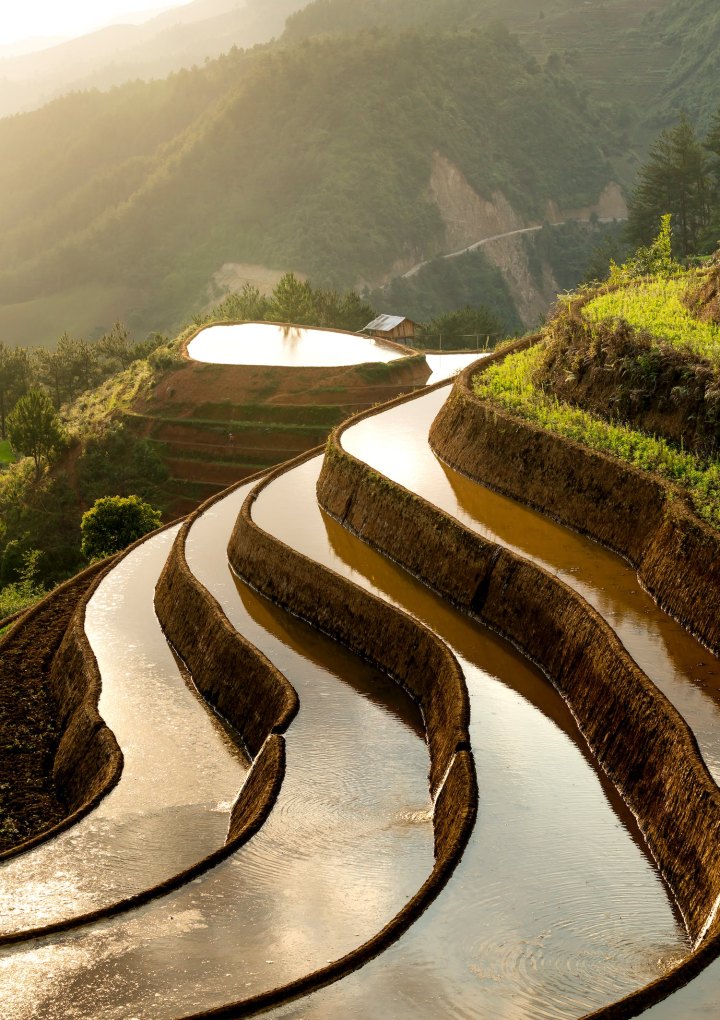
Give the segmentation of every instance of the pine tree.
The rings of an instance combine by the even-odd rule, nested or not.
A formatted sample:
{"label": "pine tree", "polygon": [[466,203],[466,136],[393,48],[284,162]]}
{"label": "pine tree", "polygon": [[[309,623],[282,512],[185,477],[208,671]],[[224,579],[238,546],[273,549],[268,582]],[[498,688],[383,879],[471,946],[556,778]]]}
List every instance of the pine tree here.
{"label": "pine tree", "polygon": [[639,180],[630,203],[628,226],[628,237],[635,245],[647,244],[652,241],[658,221],[663,214],[669,213],[673,216],[675,251],[678,256],[685,257],[698,251],[705,231],[710,221],[711,207],[710,159],[692,124],[684,116],[676,127],[662,132],[650,151],[650,159],[640,171]]}

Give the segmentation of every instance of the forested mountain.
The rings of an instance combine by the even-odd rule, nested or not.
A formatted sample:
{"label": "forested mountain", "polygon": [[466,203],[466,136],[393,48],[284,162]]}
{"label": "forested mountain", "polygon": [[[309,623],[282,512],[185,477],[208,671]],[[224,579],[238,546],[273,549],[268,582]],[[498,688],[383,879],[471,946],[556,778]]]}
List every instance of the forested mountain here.
{"label": "forested mountain", "polygon": [[637,131],[645,144],[658,128],[668,126],[682,109],[704,129],[720,102],[720,9],[714,0],[570,0],[417,0],[366,0],[361,5],[352,0],[315,0],[288,18],[286,38],[299,38],[326,33],[354,33],[373,25],[384,31],[398,31],[420,22],[441,26],[478,27],[497,20],[517,35],[524,48],[543,64],[571,71],[593,99],[609,108],[619,128],[634,128],[626,133],[627,144],[638,146]]}
{"label": "forested mountain", "polygon": [[490,203],[499,193],[513,215],[507,229],[544,216],[549,201],[561,208],[593,204],[614,175],[605,154],[614,137],[567,76],[545,71],[499,26],[488,29],[441,33],[422,30],[313,39],[227,56],[158,83],[135,83],[103,93],[74,94],[33,113],[0,122],[0,301],[5,308],[0,327],[18,329],[17,341],[30,342],[29,331],[53,294],[63,294],[72,313],[61,327],[88,332],[124,317],[139,332],[175,325],[196,308],[212,274],[225,262],[251,263],[309,274],[318,283],[380,282],[398,262],[418,260],[442,249],[446,225],[429,187],[435,159],[442,157],[444,172],[460,174],[466,188]]}
{"label": "forested mountain", "polygon": [[666,81],[662,83],[654,107],[653,126],[664,127],[676,121],[679,112],[684,112],[701,131],[707,130],[720,103],[720,8],[714,0],[694,0],[691,4],[684,0],[673,0],[647,22],[647,33],[655,46],[665,46],[677,55],[669,67]]}
{"label": "forested mountain", "polygon": [[[364,0],[317,0],[298,11],[299,0],[249,0],[242,11],[234,0],[194,0],[174,36],[172,11],[155,20],[169,39],[197,37],[239,13],[265,23],[293,9],[281,40],[250,50],[238,50],[161,80],[69,95],[31,113],[0,121],[0,334],[8,343],[52,343],[65,329],[92,339],[123,318],[137,337],[174,327],[221,295],[220,269],[237,265],[251,277],[292,270],[319,283],[377,289],[426,259],[471,245],[480,238],[566,218],[623,216],[622,196],[614,181],[630,189],[659,125],[672,122],[668,106],[686,96],[691,120],[715,109],[718,76],[713,74],[720,18],[711,0],[689,6],[676,0],[547,0]],[[491,254],[506,281],[514,273],[513,300],[527,325],[542,301],[520,293],[542,276],[518,247]],[[552,291],[554,276],[544,273],[543,296]]]}

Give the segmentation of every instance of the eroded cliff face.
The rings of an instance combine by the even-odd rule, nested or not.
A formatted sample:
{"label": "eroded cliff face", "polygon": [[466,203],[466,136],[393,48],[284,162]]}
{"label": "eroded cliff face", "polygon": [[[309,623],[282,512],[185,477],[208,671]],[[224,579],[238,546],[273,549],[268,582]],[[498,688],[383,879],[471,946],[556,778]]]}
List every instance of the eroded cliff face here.
{"label": "eroded cliff face", "polygon": [[628,207],[621,188],[616,182],[609,182],[593,205],[575,208],[562,209],[552,200],[547,202],[545,218],[550,223],[564,222],[568,220],[589,221],[594,214],[601,220],[625,220],[628,215]]}
{"label": "eroded cliff face", "polygon": [[472,187],[460,169],[436,151],[433,156],[433,164],[429,187],[431,196],[437,205],[445,226],[445,251],[454,251],[473,244],[479,240],[527,227],[501,192],[495,190],[489,200],[481,197]]}
{"label": "eroded cliff face", "polygon": [[[472,187],[460,169],[437,151],[434,155],[429,191],[439,210],[445,227],[444,245],[442,254],[461,251],[470,247],[482,247],[488,257],[501,271],[509,287],[520,317],[526,327],[533,327],[541,321],[554,300],[559,288],[549,266],[543,264],[540,278],[531,269],[526,238],[541,228],[541,223],[524,221],[500,190],[494,191],[489,199],[481,197]],[[594,205],[573,209],[561,209],[555,201],[547,202],[545,220],[558,224],[570,220],[589,221],[594,214],[602,220],[622,219],[627,217],[627,206],[618,183],[609,182]]]}
{"label": "eroded cliff face", "polygon": [[483,247],[485,254],[500,270],[513,298],[520,319],[526,328],[533,328],[541,323],[555,300],[560,288],[549,265],[543,259],[540,263],[541,271],[540,278],[531,271],[528,243],[530,233],[489,240]]}

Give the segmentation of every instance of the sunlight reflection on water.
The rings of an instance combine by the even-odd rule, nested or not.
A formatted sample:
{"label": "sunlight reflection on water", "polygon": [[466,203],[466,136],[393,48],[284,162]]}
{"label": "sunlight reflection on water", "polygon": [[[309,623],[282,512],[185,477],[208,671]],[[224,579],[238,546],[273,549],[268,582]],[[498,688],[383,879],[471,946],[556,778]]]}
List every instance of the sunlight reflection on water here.
{"label": "sunlight reflection on water", "polygon": [[293,367],[340,367],[374,362],[389,363],[405,356],[402,352],[377,340],[355,334],[261,322],[210,326],[200,332],[188,345],[188,355],[192,360],[216,364]]}

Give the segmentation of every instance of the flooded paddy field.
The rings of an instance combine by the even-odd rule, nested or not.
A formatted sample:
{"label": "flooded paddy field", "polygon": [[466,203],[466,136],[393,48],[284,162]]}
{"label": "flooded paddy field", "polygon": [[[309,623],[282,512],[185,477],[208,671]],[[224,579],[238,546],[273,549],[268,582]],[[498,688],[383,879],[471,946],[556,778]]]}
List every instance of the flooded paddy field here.
{"label": "flooded paddy field", "polygon": [[[261,490],[252,507],[252,520],[264,532],[413,616],[448,644],[463,669],[470,697],[470,731],[479,797],[477,821],[461,860],[439,895],[401,937],[362,968],[268,1014],[300,1020],[358,1017],[536,1020],[583,1017],[663,975],[691,951],[690,941],[633,816],[594,760],[567,706],[538,669],[502,640],[462,614],[320,510],[314,497],[321,454],[281,473]],[[0,948],[0,988],[9,1018],[113,1017],[172,1018],[204,1014],[301,978],[356,949],[393,919],[433,869],[433,808],[428,785],[429,758],[422,715],[404,691],[378,670],[261,596],[230,570],[226,549],[238,515],[255,482],[231,490],[193,521],[186,541],[187,564],[229,621],[283,673],[298,693],[301,709],[286,732],[287,768],[277,801],[261,830],[220,865],[139,909],[72,931]],[[104,678],[100,711],[122,746],[126,767],[118,787],[77,827],[3,868],[0,885],[8,931],[77,914],[162,880],[220,845],[249,764],[232,733],[210,712],[166,642],[152,608],[152,593],[175,534],[168,530],[143,544],[108,575],[88,606],[86,627]],[[715,778],[720,770],[719,675],[717,661],[654,605],[625,563],[604,549],[447,468],[429,450],[427,431],[449,390],[445,386],[369,417],[343,432],[347,451],[475,530],[557,574],[603,615],[633,657],[685,717]],[[713,966],[647,1016],[706,1017],[718,985]],[[472,358],[465,355],[439,365],[433,382]]]}

